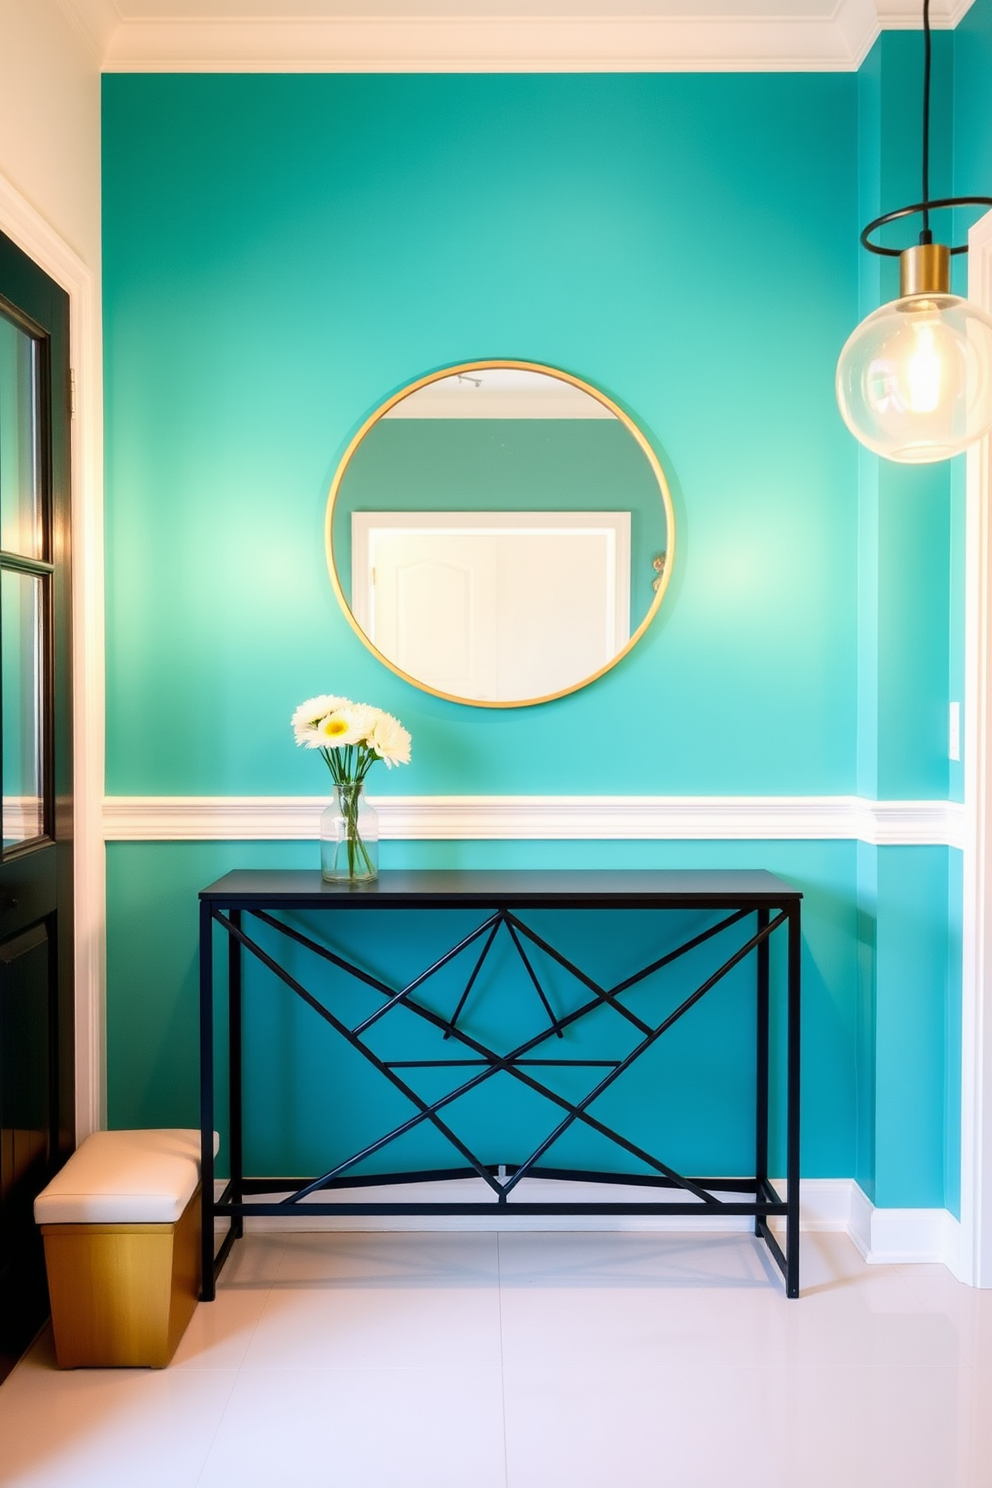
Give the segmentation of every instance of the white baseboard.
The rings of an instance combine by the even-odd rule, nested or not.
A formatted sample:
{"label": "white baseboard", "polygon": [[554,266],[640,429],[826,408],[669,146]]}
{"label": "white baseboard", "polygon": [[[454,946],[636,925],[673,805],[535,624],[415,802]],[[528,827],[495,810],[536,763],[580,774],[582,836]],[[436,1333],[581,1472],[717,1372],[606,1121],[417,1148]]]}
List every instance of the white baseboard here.
{"label": "white baseboard", "polygon": [[[851,1179],[806,1179],[801,1184],[801,1226],[803,1230],[842,1231],[847,1233],[864,1259],[871,1264],[942,1263],[960,1280],[960,1223],[947,1209],[876,1208],[856,1181]],[[775,1186],[785,1197],[788,1187],[783,1183]]]}
{"label": "white baseboard", "polygon": [[862,1255],[870,1264],[943,1263],[960,1279],[960,1223],[947,1209],[875,1208],[857,1185],[852,1183],[852,1193],[850,1235]]}
{"label": "white baseboard", "polygon": [[874,1207],[860,1186],[852,1180],[850,1184],[850,1205],[848,1219],[847,1232],[864,1259],[869,1259],[872,1251],[872,1219]]}
{"label": "white baseboard", "polygon": [[[876,1209],[856,1182],[850,1179],[807,1179],[801,1185],[801,1229],[808,1231],[847,1233],[864,1258],[871,1264],[941,1262],[958,1276],[959,1223],[946,1209]],[[691,1215],[515,1215],[506,1211],[482,1215],[314,1215],[302,1207],[292,1215],[248,1218],[245,1230],[252,1233],[338,1231],[410,1232],[515,1231],[609,1231],[669,1233],[698,1231],[749,1232],[753,1221],[744,1215],[697,1220]],[[573,1202],[603,1200],[603,1186],[551,1180],[527,1180],[525,1200]],[[423,1202],[440,1202],[453,1199],[451,1182],[417,1184],[416,1199]],[[481,1180],[458,1180],[460,1202],[480,1202],[490,1197]],[[410,1201],[415,1197],[409,1184],[374,1189],[374,1202]],[[644,1200],[644,1188],[616,1186],[608,1195],[616,1202]],[[338,1201],[373,1201],[373,1191],[365,1188],[335,1191]],[[773,1182],[777,1191],[787,1197],[785,1180]],[[652,1196],[662,1201],[665,1190]]]}

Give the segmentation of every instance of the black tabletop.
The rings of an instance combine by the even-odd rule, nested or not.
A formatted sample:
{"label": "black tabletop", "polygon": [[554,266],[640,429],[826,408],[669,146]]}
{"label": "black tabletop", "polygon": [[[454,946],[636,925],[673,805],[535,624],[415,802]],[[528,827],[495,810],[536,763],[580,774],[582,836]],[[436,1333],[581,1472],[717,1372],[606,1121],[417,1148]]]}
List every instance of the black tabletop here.
{"label": "black tabletop", "polygon": [[233,870],[200,892],[200,897],[222,906],[304,907],[317,904],[351,908],[494,907],[503,904],[538,907],[646,907],[653,904],[677,907],[735,906],[782,907],[799,902],[803,893],[765,870],[454,870],[384,870],[376,881],[365,886],[325,883],[317,870]]}

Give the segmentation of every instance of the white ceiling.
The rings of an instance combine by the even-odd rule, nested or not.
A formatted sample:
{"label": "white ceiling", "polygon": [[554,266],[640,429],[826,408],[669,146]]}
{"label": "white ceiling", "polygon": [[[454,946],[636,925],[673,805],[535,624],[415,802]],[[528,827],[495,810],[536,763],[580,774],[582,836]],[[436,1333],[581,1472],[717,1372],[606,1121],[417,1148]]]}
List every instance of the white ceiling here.
{"label": "white ceiling", "polygon": [[[533,16],[604,15],[603,0],[431,0],[426,5],[423,0],[290,0],[280,5],[273,0],[112,0],[113,9],[121,21],[150,20],[265,17],[278,19],[351,16],[374,17],[382,15],[416,17],[426,14],[457,16]],[[802,15],[829,18],[837,6],[830,0],[769,0],[757,7],[752,0],[661,0],[623,0],[622,14],[644,16],[681,16]],[[82,0],[76,8],[97,13],[105,6],[93,6]]]}
{"label": "white ceiling", "polygon": [[[923,0],[57,0],[65,13],[84,35],[105,71],[190,71],[509,71],[849,70],[859,65],[881,28],[919,27]],[[931,0],[935,26],[955,25],[972,0]]]}
{"label": "white ceiling", "polygon": [[615,415],[601,402],[583,390],[559,378],[525,369],[472,367],[464,372],[440,378],[401,398],[383,417],[391,419],[614,419]]}

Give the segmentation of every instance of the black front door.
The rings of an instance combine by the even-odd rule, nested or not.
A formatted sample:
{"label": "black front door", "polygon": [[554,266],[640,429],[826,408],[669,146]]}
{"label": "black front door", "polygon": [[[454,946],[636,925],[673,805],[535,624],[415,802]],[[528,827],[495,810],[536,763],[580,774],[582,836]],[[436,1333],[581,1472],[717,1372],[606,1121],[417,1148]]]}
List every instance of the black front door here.
{"label": "black front door", "polygon": [[42,1249],[31,1211],[34,1198],[74,1144],[72,909],[72,799],[69,550],[69,434],[70,400],[68,299],[64,292],[11,242],[0,233],[0,763],[2,847],[0,858],[0,1379],[10,1369],[47,1315]]}

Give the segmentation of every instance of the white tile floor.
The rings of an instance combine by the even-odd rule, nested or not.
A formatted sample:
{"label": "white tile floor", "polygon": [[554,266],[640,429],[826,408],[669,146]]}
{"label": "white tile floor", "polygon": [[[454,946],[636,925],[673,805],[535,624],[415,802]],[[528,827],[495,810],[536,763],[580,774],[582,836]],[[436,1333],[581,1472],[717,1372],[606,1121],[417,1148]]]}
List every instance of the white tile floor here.
{"label": "white tile floor", "polygon": [[25,1488],[436,1488],[747,1488],[992,1488],[992,1293],[963,1288],[940,1266],[866,1267],[846,1236],[810,1234],[803,1236],[803,1297],[788,1303],[757,1242],[745,1235],[544,1233],[255,1235],[235,1247],[214,1305],[200,1306],[172,1367],[165,1371],[56,1371],[47,1334],[0,1389],[0,1483]]}

